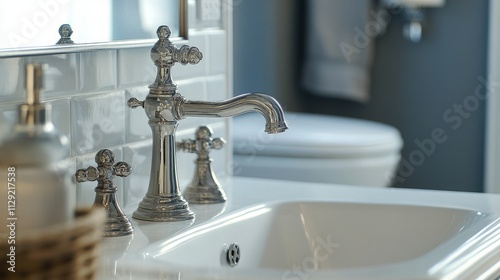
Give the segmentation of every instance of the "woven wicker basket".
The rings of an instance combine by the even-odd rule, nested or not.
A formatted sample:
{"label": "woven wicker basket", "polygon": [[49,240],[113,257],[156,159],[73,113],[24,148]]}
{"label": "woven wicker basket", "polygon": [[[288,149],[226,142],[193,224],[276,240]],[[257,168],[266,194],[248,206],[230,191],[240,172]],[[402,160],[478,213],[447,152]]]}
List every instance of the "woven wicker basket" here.
{"label": "woven wicker basket", "polygon": [[94,279],[99,265],[99,244],[102,239],[105,216],[103,209],[89,208],[76,210],[76,217],[74,221],[56,226],[16,238],[15,263],[15,272],[9,271],[5,265],[9,260],[7,255],[10,247],[5,240],[0,240],[0,260],[3,268],[0,272],[0,279],[48,279],[52,280],[59,279],[63,280],[76,279]]}

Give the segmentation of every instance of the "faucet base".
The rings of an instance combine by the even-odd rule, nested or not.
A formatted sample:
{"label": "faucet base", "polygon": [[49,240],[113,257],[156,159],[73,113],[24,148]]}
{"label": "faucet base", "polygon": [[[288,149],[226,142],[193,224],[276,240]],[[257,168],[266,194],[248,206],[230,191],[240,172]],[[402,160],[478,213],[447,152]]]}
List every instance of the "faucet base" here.
{"label": "faucet base", "polygon": [[224,203],[227,199],[226,195],[222,188],[216,185],[214,186],[208,186],[190,185],[184,190],[183,195],[189,203],[202,204],[207,204]]}
{"label": "faucet base", "polygon": [[187,185],[182,194],[186,199],[190,203],[204,204],[223,203],[227,200],[226,194],[220,185],[219,181],[215,177],[211,164],[212,160],[208,160],[198,159],[196,162],[196,171],[194,175],[193,180]]}
{"label": "faucet base", "polygon": [[114,218],[110,218],[108,215],[108,219],[105,224],[105,232],[104,236],[107,237],[116,237],[129,235],[133,233],[133,228],[131,223],[129,219],[124,216],[118,216]]}
{"label": "faucet base", "polygon": [[99,207],[104,209],[107,213],[107,218],[104,227],[104,237],[115,237],[124,236],[132,234],[134,230],[132,225],[130,221],[124,213],[117,202],[116,195],[116,188],[104,189],[97,187],[96,189],[95,187],[96,195],[94,202],[94,207]]}
{"label": "faucet base", "polygon": [[167,196],[147,194],[139,205],[137,210],[133,213],[132,217],[139,220],[159,222],[167,222],[189,220],[194,218],[194,213],[189,209],[188,204],[181,195],[175,195]]}

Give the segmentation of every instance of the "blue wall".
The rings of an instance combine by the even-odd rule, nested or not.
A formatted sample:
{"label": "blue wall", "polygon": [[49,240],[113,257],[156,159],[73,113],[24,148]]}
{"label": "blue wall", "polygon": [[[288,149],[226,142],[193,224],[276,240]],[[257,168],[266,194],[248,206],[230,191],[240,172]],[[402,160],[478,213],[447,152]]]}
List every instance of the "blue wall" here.
{"label": "blue wall", "polygon": [[300,82],[301,55],[304,45],[302,36],[305,12],[304,0],[240,0],[234,11],[234,76],[235,92],[255,90],[267,92],[276,96],[288,110],[338,115],[373,120],[390,124],[398,128],[404,137],[403,164],[396,185],[398,187],[438,189],[468,191],[483,191],[485,124],[485,102],[475,95],[476,88],[481,85],[481,77],[486,77],[488,6],[488,0],[473,1],[461,0],[446,1],[444,8],[428,10],[423,40],[416,45],[407,41],[401,35],[403,20],[398,16],[394,16],[386,33],[376,39],[374,66],[372,70],[371,102],[365,105],[342,100],[317,97],[301,89]]}

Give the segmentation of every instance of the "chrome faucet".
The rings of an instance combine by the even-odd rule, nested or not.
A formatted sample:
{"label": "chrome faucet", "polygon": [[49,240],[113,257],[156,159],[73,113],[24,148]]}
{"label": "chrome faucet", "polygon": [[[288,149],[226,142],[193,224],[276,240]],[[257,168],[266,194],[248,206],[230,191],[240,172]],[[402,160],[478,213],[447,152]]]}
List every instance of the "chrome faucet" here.
{"label": "chrome faucet", "polygon": [[96,194],[93,205],[105,209],[107,214],[107,218],[104,230],[104,236],[109,237],[114,237],[128,235],[133,233],[133,226],[122,210],[118,203],[116,196],[117,187],[113,184],[114,176],[125,177],[129,176],[132,170],[131,166],[125,162],[119,162],[115,163],[114,153],[106,148],[98,152],[95,157],[97,168],[91,166],[85,169],[80,169],[76,171],[75,178],[77,182],[97,181],[98,185],[95,189]]}
{"label": "chrome faucet", "polygon": [[179,121],[187,117],[228,117],[254,111],[261,113],[266,120],[265,131],[269,133],[279,133],[287,129],[282,108],[273,97],[258,93],[245,94],[220,102],[190,101],[186,99],[177,92],[177,85],[172,81],[171,68],[175,63],[188,64],[196,64],[204,57],[198,48],[184,45],[177,49],[168,39],[171,32],[167,26],[163,25],[157,29],[158,40],[151,50],[151,58],[158,69],[155,82],[149,86],[149,93],[144,101],[140,101],[135,98],[128,99],[128,106],[132,108],[143,107],[149,120],[149,124],[152,130],[153,146],[150,180],[147,192],[132,217],[136,219],[151,221],[177,221],[193,219],[195,214],[190,210],[187,201],[180,195],[176,165],[176,149],[175,132]]}
{"label": "chrome faucet", "polygon": [[226,142],[223,138],[212,138],[213,130],[207,126],[200,126],[195,132],[195,139],[186,139],[178,143],[179,150],[191,153],[197,153],[197,158],[194,163],[196,164],[194,175],[190,183],[184,188],[183,195],[189,203],[205,204],[220,203],[224,203],[227,199],[226,195],[215,175],[212,168],[212,160],[209,154],[211,150],[220,150]]}

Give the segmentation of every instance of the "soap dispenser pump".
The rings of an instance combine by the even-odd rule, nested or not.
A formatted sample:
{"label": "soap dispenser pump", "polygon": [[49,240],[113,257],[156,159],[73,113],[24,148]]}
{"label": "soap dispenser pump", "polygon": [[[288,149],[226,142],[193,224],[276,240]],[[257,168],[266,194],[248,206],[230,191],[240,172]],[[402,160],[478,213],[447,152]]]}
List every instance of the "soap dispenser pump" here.
{"label": "soap dispenser pump", "polygon": [[[67,159],[68,155],[67,138],[56,131],[51,119],[51,106],[47,103],[40,103],[40,90],[42,86],[42,67],[37,64],[27,64],[26,69],[26,102],[18,107],[18,122],[13,128],[8,137],[0,148],[0,199],[8,203],[0,211],[0,220],[11,222],[15,225],[16,233],[20,235],[68,221],[73,218],[76,200],[71,180],[71,175]],[[0,233],[4,233],[9,228],[3,227]]]}

